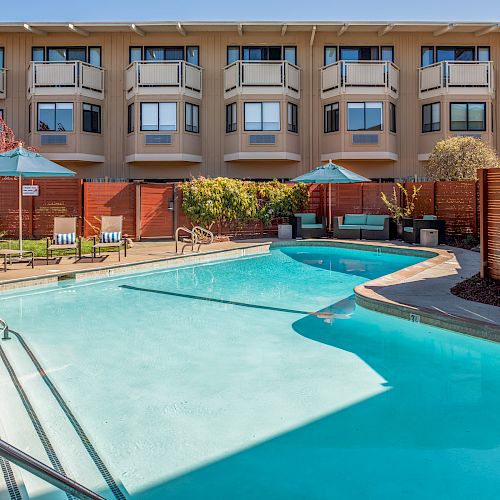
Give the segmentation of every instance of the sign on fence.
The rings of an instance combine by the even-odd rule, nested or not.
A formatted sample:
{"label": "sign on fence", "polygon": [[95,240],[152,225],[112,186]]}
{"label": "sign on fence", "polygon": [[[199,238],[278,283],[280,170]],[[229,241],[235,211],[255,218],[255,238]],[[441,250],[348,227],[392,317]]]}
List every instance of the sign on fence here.
{"label": "sign on fence", "polygon": [[22,195],[25,196],[39,196],[39,185],[23,185],[22,188]]}

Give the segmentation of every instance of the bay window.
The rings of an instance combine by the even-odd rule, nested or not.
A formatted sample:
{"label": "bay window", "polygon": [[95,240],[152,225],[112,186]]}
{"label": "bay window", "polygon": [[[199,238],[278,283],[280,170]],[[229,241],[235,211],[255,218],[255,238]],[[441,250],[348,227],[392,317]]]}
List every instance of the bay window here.
{"label": "bay window", "polygon": [[297,133],[298,131],[298,107],[296,104],[292,103],[288,103],[288,131]]}
{"label": "bay window", "polygon": [[191,103],[185,103],[185,131],[189,132],[198,133],[199,131],[199,106]]}
{"label": "bay window", "polygon": [[226,108],[226,133],[236,132],[237,128],[237,104],[238,103],[234,102],[232,103],[227,105]]}
{"label": "bay window", "polygon": [[348,131],[381,131],[383,127],[383,102],[363,102],[359,103],[347,103],[348,117]]}
{"label": "bay window", "polygon": [[339,131],[339,103],[333,103],[324,106],[324,132],[326,133],[335,132]]}
{"label": "bay window", "polygon": [[486,131],[486,103],[450,103],[450,131]]}
{"label": "bay window", "polygon": [[84,103],[82,104],[83,120],[83,131],[93,133],[101,133],[101,107],[98,105]]}
{"label": "bay window", "polygon": [[37,131],[50,131],[69,132],[73,131],[73,103],[38,103],[38,108]]}
{"label": "bay window", "polygon": [[439,131],[441,127],[440,124],[440,102],[435,102],[437,103],[426,104],[422,106],[422,131],[423,133]]}

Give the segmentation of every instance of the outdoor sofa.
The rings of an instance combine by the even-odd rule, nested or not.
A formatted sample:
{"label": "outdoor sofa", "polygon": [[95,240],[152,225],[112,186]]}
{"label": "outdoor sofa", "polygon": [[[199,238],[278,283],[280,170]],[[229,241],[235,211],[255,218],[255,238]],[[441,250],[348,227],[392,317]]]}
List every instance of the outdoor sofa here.
{"label": "outdoor sofa", "polygon": [[333,234],[334,238],[347,239],[385,240],[389,240],[391,236],[391,218],[387,215],[350,214],[334,218]]}
{"label": "outdoor sofa", "polygon": [[317,217],[315,213],[296,213],[290,220],[292,227],[292,237],[297,238],[320,238],[326,236],[327,217]]}

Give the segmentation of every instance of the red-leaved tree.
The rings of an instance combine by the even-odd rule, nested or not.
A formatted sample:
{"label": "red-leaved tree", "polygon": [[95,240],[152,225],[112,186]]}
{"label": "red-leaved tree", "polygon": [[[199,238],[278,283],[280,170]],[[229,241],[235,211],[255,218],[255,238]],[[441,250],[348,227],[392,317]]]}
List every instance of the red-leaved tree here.
{"label": "red-leaved tree", "polygon": [[[18,147],[23,146],[23,143],[15,138],[15,134],[2,118],[0,118],[0,153],[3,152],[9,151]],[[36,151],[36,149],[32,147],[27,147],[25,148],[32,151]]]}

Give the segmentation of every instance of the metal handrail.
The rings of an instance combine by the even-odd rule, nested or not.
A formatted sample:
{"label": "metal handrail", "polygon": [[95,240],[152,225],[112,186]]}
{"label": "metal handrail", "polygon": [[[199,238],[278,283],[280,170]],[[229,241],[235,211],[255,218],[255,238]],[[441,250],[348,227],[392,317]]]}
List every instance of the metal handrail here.
{"label": "metal handrail", "polygon": [[85,500],[89,499],[96,500],[105,500],[103,497],[75,481],[63,475],[3,440],[0,438],[0,456],[42,479],[56,487],[77,498]]}
{"label": "metal handrail", "polygon": [[8,325],[6,321],[0,318],[0,330],[2,333],[2,340],[9,340],[10,338],[9,333],[9,329]]}

